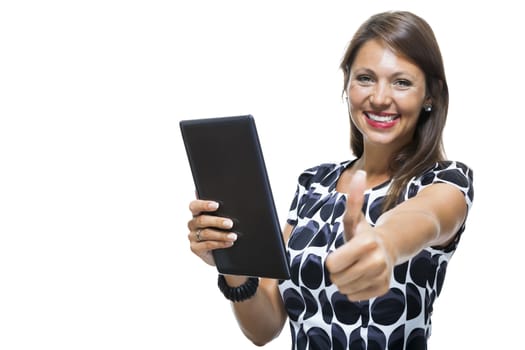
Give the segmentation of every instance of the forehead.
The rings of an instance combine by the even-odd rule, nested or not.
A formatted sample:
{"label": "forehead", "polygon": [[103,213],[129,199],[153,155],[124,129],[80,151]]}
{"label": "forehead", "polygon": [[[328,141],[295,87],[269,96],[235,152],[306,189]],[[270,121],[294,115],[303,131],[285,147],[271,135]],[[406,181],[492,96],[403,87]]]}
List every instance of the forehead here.
{"label": "forehead", "polygon": [[374,71],[378,73],[407,73],[417,77],[424,77],[424,72],[412,61],[405,56],[398,53],[381,40],[377,39],[372,39],[364,43],[358,50],[350,70],[353,71],[360,69],[365,69]]}

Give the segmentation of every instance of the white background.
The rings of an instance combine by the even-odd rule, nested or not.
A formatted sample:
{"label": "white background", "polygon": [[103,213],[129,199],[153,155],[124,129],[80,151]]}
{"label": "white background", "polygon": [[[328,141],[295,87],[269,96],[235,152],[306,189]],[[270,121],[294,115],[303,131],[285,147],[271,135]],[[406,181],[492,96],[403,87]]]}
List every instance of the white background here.
{"label": "white background", "polygon": [[[320,2],[298,1],[19,1],[2,1],[0,11],[0,349],[107,349],[256,348],[241,335],[228,305],[216,287],[216,272],[190,253],[187,237],[188,204],[195,194],[178,124],[181,119],[246,114],[255,115],[278,210],[283,221],[294,192],[296,176],[305,168],[326,161],[349,159],[348,118],[340,96],[342,78],[338,65],[347,43],[357,26],[375,12],[403,8],[421,15],[433,26],[445,60],[451,95],[450,112],[445,141],[449,157],[469,164],[475,170],[475,201],[463,240],[450,265],[442,294],[435,304],[430,349],[513,349],[522,332],[520,318],[524,311],[520,289],[522,272],[522,173],[517,170],[523,149],[523,65],[522,15],[517,2],[333,1]],[[288,326],[266,349],[287,349],[290,345]]]}

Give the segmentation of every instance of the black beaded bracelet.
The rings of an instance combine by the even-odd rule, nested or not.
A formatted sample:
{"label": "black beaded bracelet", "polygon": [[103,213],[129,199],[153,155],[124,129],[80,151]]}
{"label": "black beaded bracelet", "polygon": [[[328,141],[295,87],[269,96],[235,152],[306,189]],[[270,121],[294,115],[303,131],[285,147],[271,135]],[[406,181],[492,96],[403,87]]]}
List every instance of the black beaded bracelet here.
{"label": "black beaded bracelet", "polygon": [[223,274],[219,274],[218,279],[218,287],[225,297],[227,299],[233,302],[240,302],[248,299],[252,297],[256,293],[259,283],[259,279],[255,277],[249,277],[247,281],[243,284],[237,287],[230,287],[227,283]]}

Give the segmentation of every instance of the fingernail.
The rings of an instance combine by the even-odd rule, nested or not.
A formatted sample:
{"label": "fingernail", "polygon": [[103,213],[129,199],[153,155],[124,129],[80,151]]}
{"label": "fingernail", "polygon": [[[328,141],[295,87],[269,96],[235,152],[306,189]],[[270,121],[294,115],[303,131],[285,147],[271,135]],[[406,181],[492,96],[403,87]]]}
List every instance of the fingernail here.
{"label": "fingernail", "polygon": [[232,241],[232,242],[237,240],[237,234],[233,233],[229,233],[227,236],[228,239]]}
{"label": "fingernail", "polygon": [[208,204],[208,208],[214,210],[212,209],[217,209],[219,206],[220,205],[216,202],[209,202]]}
{"label": "fingernail", "polygon": [[229,228],[233,227],[233,223],[232,220],[227,219],[222,222],[224,223],[222,223],[224,228]]}

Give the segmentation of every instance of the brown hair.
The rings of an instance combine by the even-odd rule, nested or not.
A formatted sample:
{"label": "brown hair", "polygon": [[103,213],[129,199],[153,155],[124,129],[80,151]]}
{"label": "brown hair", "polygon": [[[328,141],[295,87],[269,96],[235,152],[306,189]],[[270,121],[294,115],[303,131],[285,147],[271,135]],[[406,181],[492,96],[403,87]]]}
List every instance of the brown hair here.
{"label": "brown hair", "polygon": [[[432,29],[426,21],[414,14],[406,11],[391,11],[374,15],[361,25],[350,42],[340,66],[344,73],[343,95],[348,85],[351,67],[358,51],[364,43],[372,39],[379,39],[398,54],[402,55],[418,66],[425,74],[427,96],[432,100],[432,110],[428,112],[422,110],[416,128],[413,139],[398,152],[391,161],[390,166],[392,177],[392,184],[382,209],[387,210],[395,206],[403,191],[410,179],[428,169],[437,162],[445,159],[445,153],[443,143],[443,131],[446,121],[448,109],[449,97],[442,56],[436,39]],[[355,156],[359,158],[363,152],[363,136],[350,118],[351,130],[350,146]]]}

